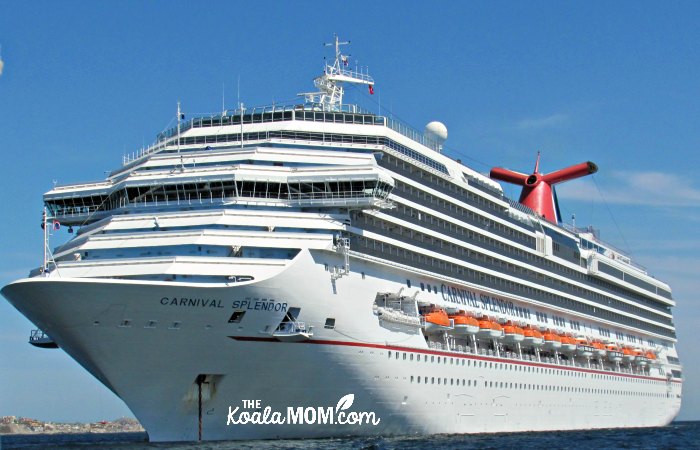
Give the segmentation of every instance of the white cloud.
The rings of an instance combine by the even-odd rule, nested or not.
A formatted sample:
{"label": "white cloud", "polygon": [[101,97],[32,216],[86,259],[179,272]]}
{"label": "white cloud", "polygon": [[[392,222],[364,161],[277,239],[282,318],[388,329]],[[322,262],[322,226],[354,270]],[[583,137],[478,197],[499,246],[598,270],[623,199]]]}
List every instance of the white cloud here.
{"label": "white cloud", "polygon": [[[674,174],[649,171],[616,171],[611,174],[605,185],[599,188],[606,202],[612,204],[641,205],[661,207],[700,207],[700,188],[694,186],[692,179]],[[601,194],[597,192],[596,186],[590,180],[572,185],[563,184],[557,188],[557,192],[561,198],[592,202],[602,202]]]}
{"label": "white cloud", "polygon": [[515,128],[519,130],[530,130],[554,127],[562,124],[568,121],[569,119],[568,115],[559,113],[544,117],[530,118],[522,119],[516,123]]}

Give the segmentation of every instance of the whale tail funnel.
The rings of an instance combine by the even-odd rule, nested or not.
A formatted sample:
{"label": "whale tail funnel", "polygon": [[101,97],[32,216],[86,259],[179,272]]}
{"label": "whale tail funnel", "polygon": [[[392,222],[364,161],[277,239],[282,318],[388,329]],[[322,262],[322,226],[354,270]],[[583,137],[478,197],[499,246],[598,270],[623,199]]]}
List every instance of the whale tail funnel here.
{"label": "whale tail funnel", "polygon": [[567,181],[596,173],[598,169],[597,165],[590,161],[578,164],[546,174],[540,174],[539,169],[540,155],[538,151],[534,172],[529,175],[499,167],[493,168],[490,173],[490,178],[522,186],[519,202],[528,207],[550,222],[557,223],[559,218],[558,212],[559,208],[558,203],[554,189],[554,185]]}

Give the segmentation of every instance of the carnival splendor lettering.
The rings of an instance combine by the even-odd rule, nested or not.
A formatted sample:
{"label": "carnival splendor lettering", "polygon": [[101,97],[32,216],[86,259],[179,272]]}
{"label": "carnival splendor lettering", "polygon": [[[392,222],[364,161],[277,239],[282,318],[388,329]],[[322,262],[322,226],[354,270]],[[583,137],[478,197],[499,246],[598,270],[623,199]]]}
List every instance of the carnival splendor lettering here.
{"label": "carnival splendor lettering", "polygon": [[223,308],[222,301],[214,299],[190,298],[179,298],[175,297],[171,298],[167,297],[163,297],[160,301],[161,305],[183,306],[198,307],[210,307]]}
{"label": "carnival splendor lettering", "polygon": [[[272,299],[256,299],[236,300],[231,301],[231,307],[235,309],[262,311],[283,312],[287,311],[287,302],[279,302]],[[218,299],[187,298],[183,297],[179,298],[175,297],[164,297],[160,299],[160,304],[166,306],[174,306],[197,307],[204,308],[208,307],[217,308],[224,308],[222,300]]]}
{"label": "carnival splendor lettering", "polygon": [[487,311],[505,313],[515,314],[515,307],[513,302],[500,299],[494,296],[490,296],[485,294],[476,294],[475,292],[441,284],[441,292],[443,300],[453,303],[469,306]]}

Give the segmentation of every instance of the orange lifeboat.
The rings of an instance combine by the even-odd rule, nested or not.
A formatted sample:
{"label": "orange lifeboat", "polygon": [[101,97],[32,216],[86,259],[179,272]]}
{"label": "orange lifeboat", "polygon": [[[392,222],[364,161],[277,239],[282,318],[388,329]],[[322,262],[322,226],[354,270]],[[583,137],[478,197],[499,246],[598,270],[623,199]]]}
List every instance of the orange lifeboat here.
{"label": "orange lifeboat", "polygon": [[618,362],[622,361],[624,355],[623,352],[615,345],[613,344],[609,344],[605,347],[608,359],[613,362]]}
{"label": "orange lifeboat", "polygon": [[510,342],[514,343],[523,341],[525,337],[524,330],[516,325],[509,321],[503,327],[504,339],[506,342]]}
{"label": "orange lifeboat", "polygon": [[604,344],[598,340],[594,340],[591,345],[593,346],[597,355],[597,356],[604,357],[606,354],[606,348]]}
{"label": "orange lifeboat", "polygon": [[635,360],[636,356],[633,350],[629,348],[625,347],[622,349],[623,359],[627,362],[631,362]]}
{"label": "orange lifeboat", "polygon": [[651,350],[647,350],[644,355],[646,357],[650,364],[654,365],[658,365],[661,363],[658,359],[656,354]]}
{"label": "orange lifeboat", "polygon": [[561,342],[561,337],[554,332],[547,330],[543,335],[544,343],[544,347],[554,350],[561,348],[562,343]]}
{"label": "orange lifeboat", "polygon": [[440,308],[433,308],[424,315],[425,324],[426,332],[430,333],[432,332],[443,331],[451,328],[450,325],[450,320],[447,314],[444,309]]}
{"label": "orange lifeboat", "polygon": [[454,324],[454,328],[453,333],[462,335],[467,334],[474,334],[478,333],[480,328],[479,323],[473,316],[466,314],[463,310],[458,313],[448,317],[453,320]]}
{"label": "orange lifeboat", "polygon": [[592,357],[595,350],[591,342],[589,342],[585,337],[580,337],[575,339],[577,346],[576,351],[577,355],[582,356],[588,358]]}
{"label": "orange lifeboat", "polygon": [[572,337],[568,335],[560,335],[561,345],[562,351],[572,353],[576,351],[577,345],[577,340]]}
{"label": "orange lifeboat", "polygon": [[527,324],[523,329],[524,338],[522,344],[525,346],[530,346],[537,347],[542,346],[544,342],[542,334],[540,331],[534,328]]}
{"label": "orange lifeboat", "polygon": [[636,364],[642,367],[647,365],[648,364],[648,360],[641,350],[637,349],[633,349],[633,353],[635,356],[635,364]]}
{"label": "orange lifeboat", "polygon": [[492,321],[487,318],[483,318],[478,321],[479,325],[479,336],[487,338],[498,338],[502,337],[503,333],[503,329],[499,323]]}

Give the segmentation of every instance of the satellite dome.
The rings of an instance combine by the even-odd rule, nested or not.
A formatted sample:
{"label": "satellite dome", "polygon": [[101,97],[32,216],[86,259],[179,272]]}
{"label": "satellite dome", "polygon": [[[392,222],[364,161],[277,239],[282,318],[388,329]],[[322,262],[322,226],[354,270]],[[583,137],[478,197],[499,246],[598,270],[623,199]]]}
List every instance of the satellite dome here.
{"label": "satellite dome", "polygon": [[444,143],[448,136],[448,132],[446,127],[443,123],[436,121],[432,121],[426,125],[425,130],[425,135],[430,139],[435,141],[440,147]]}

